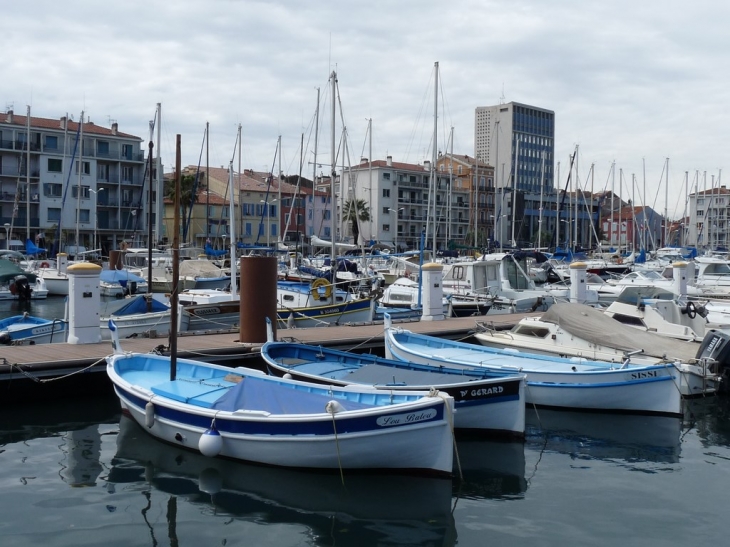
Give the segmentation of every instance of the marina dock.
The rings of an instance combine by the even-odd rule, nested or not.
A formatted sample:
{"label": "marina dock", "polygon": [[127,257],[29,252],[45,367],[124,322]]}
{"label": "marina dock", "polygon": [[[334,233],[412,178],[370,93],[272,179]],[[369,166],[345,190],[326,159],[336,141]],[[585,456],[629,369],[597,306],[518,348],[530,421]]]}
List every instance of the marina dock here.
{"label": "marina dock", "polygon": [[[111,389],[111,384],[105,372],[106,364],[105,357],[112,352],[111,341],[104,341],[99,343],[87,344],[54,343],[0,347],[0,406],[22,402],[81,397]],[[260,368],[259,358],[261,343],[240,343],[238,329],[223,332],[213,331],[182,334],[177,339],[177,356],[227,365]],[[279,329],[277,339],[348,350],[378,352],[384,345],[384,327],[382,322],[363,324],[352,324],[304,329]],[[440,321],[400,321],[395,324],[414,332],[458,340],[468,338],[476,329],[477,321],[496,329],[509,329],[523,317],[536,314],[497,314],[493,316],[450,318]],[[138,338],[121,339],[120,343],[124,352],[147,353],[155,350],[163,353],[169,350],[169,337]]]}

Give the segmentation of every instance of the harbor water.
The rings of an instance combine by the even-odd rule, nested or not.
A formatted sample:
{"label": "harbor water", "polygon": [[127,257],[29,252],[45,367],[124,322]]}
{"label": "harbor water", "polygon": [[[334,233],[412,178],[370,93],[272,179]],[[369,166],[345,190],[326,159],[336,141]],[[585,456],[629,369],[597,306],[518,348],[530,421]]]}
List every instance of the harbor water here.
{"label": "harbor water", "polygon": [[[387,474],[319,473],[269,468],[210,458],[158,442],[120,413],[118,401],[109,386],[106,392],[90,398],[3,407],[0,416],[0,534],[2,546],[145,546],[172,545],[371,546],[375,545],[452,546],[508,545],[513,546],[683,546],[700,543],[723,545],[727,534],[726,513],[727,489],[730,482],[730,398],[714,397],[686,401],[683,418],[584,413],[528,409],[525,442],[504,442],[474,438],[458,438],[452,480]],[[52,297],[40,302],[0,302],[0,317],[27,312],[50,319],[64,317],[64,297]],[[112,299],[102,306],[120,305]]]}
{"label": "harbor water", "polygon": [[95,398],[6,408],[0,414],[1,537],[3,546],[156,546],[160,545],[359,546],[390,545],[428,546],[539,545],[644,546],[722,545],[727,537],[727,489],[730,482],[730,400],[720,397],[688,401],[683,419],[529,410],[525,442],[504,442],[460,438],[457,443],[458,462],[452,480],[394,475],[327,474],[269,468],[209,458],[158,442],[119,412],[118,401],[110,391]]}

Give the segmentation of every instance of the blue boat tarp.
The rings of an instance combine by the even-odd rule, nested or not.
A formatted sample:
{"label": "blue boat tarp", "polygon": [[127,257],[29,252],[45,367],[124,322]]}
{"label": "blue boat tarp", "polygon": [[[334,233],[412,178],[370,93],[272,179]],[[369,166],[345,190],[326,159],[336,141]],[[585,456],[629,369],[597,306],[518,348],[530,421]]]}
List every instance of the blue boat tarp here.
{"label": "blue boat tarp", "polygon": [[[261,379],[251,376],[244,378],[213,404],[212,408],[224,411],[248,410],[268,412],[272,414],[320,414],[326,412],[326,404],[334,398],[326,394],[313,393],[281,385],[275,381]],[[372,405],[340,399],[336,400],[347,410],[372,408]]]}
{"label": "blue boat tarp", "polygon": [[26,239],[25,245],[26,247],[26,255],[31,256],[46,253],[47,251],[46,249],[37,247],[30,239]]}
{"label": "blue boat tarp", "polygon": [[227,249],[217,250],[213,249],[211,245],[210,244],[206,244],[204,250],[205,250],[205,254],[209,256],[215,256],[215,257],[227,255],[229,251]]}
{"label": "blue boat tarp", "polygon": [[[143,314],[148,312],[147,300],[145,295],[138,295],[130,300],[130,302],[121,307],[112,314],[115,316],[126,316],[130,315]],[[170,308],[161,302],[153,298],[151,302],[152,303],[151,312],[157,312],[168,311]]]}
{"label": "blue boat tarp", "polygon": [[137,275],[126,270],[102,270],[100,277],[101,280],[107,283],[118,283],[125,288],[128,282],[139,283],[146,283],[145,279]]}

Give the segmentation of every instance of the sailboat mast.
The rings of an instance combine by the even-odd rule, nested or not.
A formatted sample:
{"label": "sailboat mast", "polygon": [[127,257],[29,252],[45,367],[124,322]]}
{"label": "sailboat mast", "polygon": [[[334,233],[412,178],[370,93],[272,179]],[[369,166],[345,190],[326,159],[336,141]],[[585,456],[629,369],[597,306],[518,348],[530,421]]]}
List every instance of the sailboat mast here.
{"label": "sailboat mast", "polygon": [[[331,77],[331,163],[330,186],[330,194],[332,202],[332,226],[333,226],[331,242],[331,253],[332,281],[334,282],[336,267],[335,232],[334,228],[336,223],[335,219],[337,210],[336,206],[335,195],[336,157],[335,159],[335,140],[336,106],[335,102],[336,84],[336,72],[332,70]],[[344,190],[341,187],[341,192]]]}
{"label": "sailboat mast", "polygon": [[81,186],[83,166],[83,132],[84,112],[82,110],[80,120],[80,131],[79,142],[80,148],[78,164],[77,200],[76,213],[75,244],[75,249],[74,258],[77,258],[79,250],[79,234],[80,212]]}
{"label": "sailboat mast", "polygon": [[543,206],[544,182],[545,151],[543,150],[541,153],[541,164],[540,187],[540,203],[539,208],[538,231],[538,251],[540,250],[541,246],[542,225],[543,219]]}
{"label": "sailboat mast", "polygon": [[446,243],[447,247],[450,240],[452,219],[452,214],[451,210],[452,206],[452,196],[453,174],[453,135],[454,129],[452,125],[450,133],[450,156],[449,179],[449,184],[447,200],[447,215],[446,238]]}
{"label": "sailboat mast", "polygon": [[[373,231],[372,227],[374,214],[372,196],[373,179],[372,178],[372,118],[369,118],[368,123],[369,148],[368,157],[368,163],[369,199],[368,206],[371,212],[369,226],[370,230],[369,237],[371,242],[373,239]],[[394,228],[397,232],[397,214],[396,217],[396,221]]]}
{"label": "sailboat mast", "polygon": [[669,195],[668,191],[669,183],[669,158],[666,158],[666,176],[665,183],[666,181],[665,192],[665,199],[664,222],[664,246],[668,245],[669,235],[669,230],[668,207],[668,203]]}
{"label": "sailboat mast", "polygon": [[156,172],[156,182],[155,225],[155,241],[159,243],[162,239],[161,234],[161,229],[163,209],[160,205],[163,201],[162,163],[161,160],[161,103],[157,103],[157,139]]}
{"label": "sailboat mast", "polygon": [[[282,154],[281,135],[279,135],[277,144],[278,152],[278,170],[277,193],[278,211],[282,211],[282,191],[281,187],[282,183],[282,177],[281,158]],[[280,223],[278,221],[279,215],[275,215],[274,219],[279,225],[277,228],[277,242],[282,240],[280,232]],[[297,197],[295,193],[292,200],[292,206],[290,209],[290,218],[294,211]],[[287,227],[288,229],[288,222]]]}
{"label": "sailboat mast", "polygon": [[[235,212],[236,208],[235,203],[233,167],[232,160],[229,165],[229,207],[230,229],[230,252],[231,274],[231,297],[233,298],[238,294],[237,267],[238,266],[236,249],[237,243],[235,217]],[[238,148],[239,172],[238,173],[235,186],[240,190],[241,162],[242,139],[241,134],[241,125],[239,122],[237,140]]]}
{"label": "sailboat mast", "polygon": [[148,248],[148,288],[147,309],[148,313],[152,311],[152,300],[151,296],[152,290],[152,273],[153,268],[152,261],[153,233],[153,223],[151,222],[153,195],[153,154],[154,144],[153,140],[154,134],[154,120],[150,124],[150,134],[148,158],[149,172],[148,207],[148,216],[147,220],[148,230],[147,238]]}
{"label": "sailboat mast", "polygon": [[518,179],[519,163],[519,158],[520,138],[517,137],[516,141],[514,169],[513,184],[512,202],[511,206],[512,210],[511,235],[511,242],[512,246],[516,246],[515,233],[516,211],[516,192]]}
{"label": "sailboat mast", "polygon": [[432,201],[433,234],[432,245],[432,258],[436,257],[437,237],[436,201],[436,193],[437,189],[436,178],[437,145],[438,111],[438,87],[439,63],[435,61],[434,96],[434,127],[431,168],[431,181],[433,198]]}
{"label": "sailboat mast", "polygon": [[[31,123],[31,108],[29,104],[27,107],[26,124],[27,135],[26,140],[26,219],[26,239],[30,241],[30,195],[31,191],[30,184],[30,144],[31,135],[30,131]],[[10,248],[9,243],[6,248]]]}

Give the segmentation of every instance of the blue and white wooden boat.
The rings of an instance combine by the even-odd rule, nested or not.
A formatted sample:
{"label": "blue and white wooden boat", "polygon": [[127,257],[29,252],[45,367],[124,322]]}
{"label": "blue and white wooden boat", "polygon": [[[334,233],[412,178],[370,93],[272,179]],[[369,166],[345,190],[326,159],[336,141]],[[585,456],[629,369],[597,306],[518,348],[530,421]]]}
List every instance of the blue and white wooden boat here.
{"label": "blue and white wooden boat", "polygon": [[367,470],[382,469],[448,475],[452,473],[453,453],[453,436],[451,426],[454,400],[448,394],[411,391],[386,392],[371,387],[353,386],[337,388],[272,377],[260,371],[243,367],[231,368],[185,359],[177,359],[173,377],[170,358],[154,354],[122,354],[117,337],[113,343],[116,352],[107,358],[107,371],[125,412],[157,438],[175,445],[201,452],[205,456],[219,456],[268,465],[297,468]]}
{"label": "blue and white wooden boat", "polygon": [[437,389],[452,396],[455,402],[454,426],[459,429],[515,437],[524,437],[525,419],[524,376],[512,373],[493,372],[487,370],[456,368],[446,366],[440,367],[395,361],[374,356],[357,354],[301,344],[269,341],[262,347],[261,354],[271,373],[299,380],[332,385],[366,385],[389,391]]}
{"label": "blue and white wooden boat", "polygon": [[106,269],[101,271],[100,276],[100,295],[107,297],[115,297],[120,298],[127,295],[142,294],[147,293],[148,286],[147,280],[131,271],[127,269]]}
{"label": "blue and white wooden boat", "polygon": [[540,406],[601,411],[628,412],[669,415],[681,415],[680,372],[670,363],[652,365],[591,361],[495,349],[418,334],[392,326],[386,317],[385,340],[386,357],[393,359],[440,366],[477,367],[495,371],[524,373],[527,379],[526,402]]}
{"label": "blue and white wooden boat", "polygon": [[158,335],[167,335],[171,329],[171,310],[169,306],[154,298],[148,303],[146,295],[136,295],[131,298],[123,305],[110,313],[103,312],[100,316],[101,340],[109,340],[113,338],[109,325],[109,320],[113,320],[116,325],[118,335],[123,338],[149,335],[152,330]]}
{"label": "blue and white wooden boat", "polygon": [[49,320],[29,315],[27,312],[23,314],[10,317],[0,320],[0,345],[27,345],[49,343],[58,343],[66,341],[68,326],[66,321],[58,319]]}

